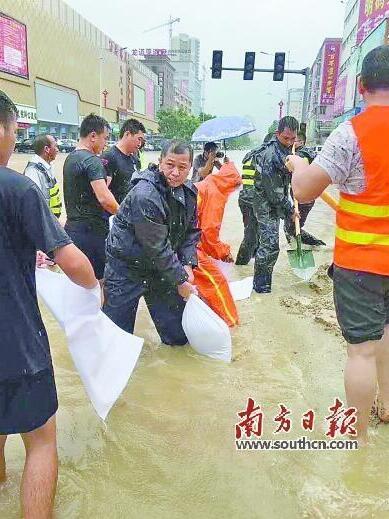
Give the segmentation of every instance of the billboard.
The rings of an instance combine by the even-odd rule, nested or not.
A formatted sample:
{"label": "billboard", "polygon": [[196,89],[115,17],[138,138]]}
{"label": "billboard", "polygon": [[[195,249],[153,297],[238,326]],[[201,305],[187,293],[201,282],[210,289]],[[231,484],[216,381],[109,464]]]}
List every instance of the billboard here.
{"label": "billboard", "polygon": [[357,38],[357,44],[359,44],[383,21],[387,14],[389,17],[389,0],[361,0],[358,25]]}
{"label": "billboard", "polygon": [[341,43],[340,41],[327,41],[324,46],[323,54],[322,83],[320,105],[333,105],[335,100],[335,89],[338,75]]}
{"label": "billboard", "polygon": [[346,99],[346,95],[348,79],[347,74],[337,81],[334,103],[334,116],[342,115],[345,109]]}
{"label": "billboard", "polygon": [[29,78],[28,66],[27,43],[27,33],[26,26],[22,23],[1,13],[0,14],[0,71],[27,79]]}
{"label": "billboard", "polygon": [[154,110],[154,84],[152,80],[148,80],[147,82],[146,99],[146,115],[151,118],[154,118],[155,115]]}

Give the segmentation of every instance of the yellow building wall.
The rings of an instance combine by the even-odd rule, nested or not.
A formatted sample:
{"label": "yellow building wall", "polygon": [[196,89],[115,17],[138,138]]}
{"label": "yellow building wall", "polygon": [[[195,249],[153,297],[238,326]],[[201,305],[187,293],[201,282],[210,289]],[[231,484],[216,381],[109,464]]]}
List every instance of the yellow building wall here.
{"label": "yellow building wall", "polygon": [[28,62],[30,79],[26,80],[0,72],[0,88],[8,93],[15,103],[25,105],[36,106],[34,85],[35,79],[43,80],[54,86],[64,87],[77,91],[79,98],[79,115],[84,116],[91,112],[99,113],[100,65],[102,76],[101,91],[108,90],[107,107],[102,114],[111,122],[117,121],[117,110],[120,105],[120,59],[108,50],[101,51],[101,48],[108,49],[108,37],[89,24],[66,4],[59,0],[0,0],[0,11],[26,24],[27,29]]}

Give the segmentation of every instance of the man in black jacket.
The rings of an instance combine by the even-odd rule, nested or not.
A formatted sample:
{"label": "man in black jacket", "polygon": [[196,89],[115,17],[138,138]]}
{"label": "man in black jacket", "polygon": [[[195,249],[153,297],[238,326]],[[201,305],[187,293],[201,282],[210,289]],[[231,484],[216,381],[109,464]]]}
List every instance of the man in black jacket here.
{"label": "man in black jacket", "polygon": [[264,151],[268,142],[273,138],[273,134],[269,133],[264,139],[262,145],[248,152],[243,159],[242,188],[239,194],[238,204],[242,214],[244,229],[244,236],[238,252],[235,265],[247,265],[251,259],[255,256],[258,244],[258,223],[253,210],[254,182],[256,169],[255,165],[260,153]]}
{"label": "man in black jacket", "polygon": [[159,165],[133,175],[129,192],[115,217],[107,242],[107,263],[105,273],[105,298],[104,311],[119,327],[128,332],[133,333],[139,300],[143,295],[162,342],[171,345],[182,345],[188,342],[181,325],[182,315],[185,305],[185,300],[195,291],[192,268],[197,266],[197,256],[196,249],[200,236],[200,231],[197,227],[197,191],[192,182],[187,181],[193,158],[193,152],[190,146],[177,140],[166,144],[162,151]]}
{"label": "man in black jacket", "polygon": [[290,179],[285,164],[286,158],[290,153],[296,138],[299,126],[298,122],[294,117],[286,116],[279,121],[278,129],[275,135],[267,144],[265,150],[256,157],[256,171],[254,184],[255,188],[253,198],[253,210],[258,223],[258,243],[255,257],[254,278],[253,288],[258,293],[267,293],[271,292],[273,270],[279,254],[279,231],[280,219],[287,219],[290,215],[293,219],[298,216],[289,197]]}

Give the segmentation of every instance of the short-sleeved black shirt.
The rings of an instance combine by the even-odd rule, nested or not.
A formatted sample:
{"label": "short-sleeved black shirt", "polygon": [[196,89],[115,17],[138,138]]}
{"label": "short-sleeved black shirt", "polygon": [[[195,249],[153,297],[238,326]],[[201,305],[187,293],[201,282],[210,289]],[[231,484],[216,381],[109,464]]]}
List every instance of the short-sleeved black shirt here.
{"label": "short-sleeved black shirt", "polygon": [[38,186],[28,178],[8,168],[0,167],[0,381],[38,372],[51,367],[51,360],[48,339],[41,317],[37,300],[35,281],[36,250],[41,250],[47,253],[72,242],[51,212]]}
{"label": "short-sleeved black shirt", "polygon": [[118,147],[114,145],[103,156],[104,165],[108,176],[113,177],[109,187],[115,198],[120,205],[129,191],[131,179],[133,174],[138,168],[138,159],[132,155],[125,155]]}
{"label": "short-sleeved black shirt", "polygon": [[98,201],[90,183],[95,180],[106,179],[107,175],[104,167],[101,158],[87,150],[75,150],[69,154],[65,161],[63,170],[64,196],[67,218],[68,223],[80,222],[89,224],[96,233],[107,234],[109,227],[108,215]]}

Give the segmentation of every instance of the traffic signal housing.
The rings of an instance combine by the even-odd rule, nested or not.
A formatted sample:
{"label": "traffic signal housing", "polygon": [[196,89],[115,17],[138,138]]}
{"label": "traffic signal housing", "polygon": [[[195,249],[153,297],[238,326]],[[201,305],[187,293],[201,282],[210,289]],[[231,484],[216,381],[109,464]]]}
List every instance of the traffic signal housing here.
{"label": "traffic signal housing", "polygon": [[212,62],[212,78],[215,79],[221,79],[222,71],[222,69],[223,51],[219,50],[215,50],[213,51]]}
{"label": "traffic signal housing", "polygon": [[277,52],[275,53],[274,66],[273,81],[283,81],[284,77],[285,61],[285,56],[286,56],[285,52]]}
{"label": "traffic signal housing", "polygon": [[243,78],[245,80],[253,80],[255,64],[255,52],[246,52],[245,55],[244,71]]}

